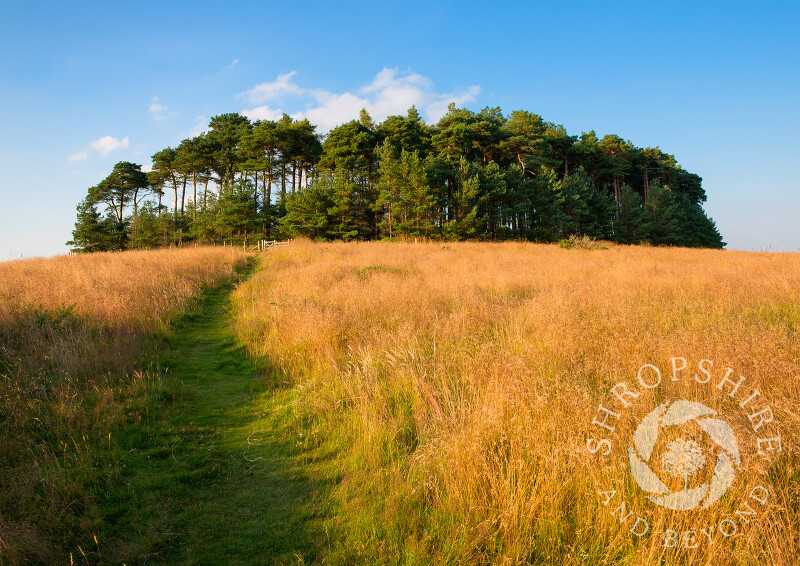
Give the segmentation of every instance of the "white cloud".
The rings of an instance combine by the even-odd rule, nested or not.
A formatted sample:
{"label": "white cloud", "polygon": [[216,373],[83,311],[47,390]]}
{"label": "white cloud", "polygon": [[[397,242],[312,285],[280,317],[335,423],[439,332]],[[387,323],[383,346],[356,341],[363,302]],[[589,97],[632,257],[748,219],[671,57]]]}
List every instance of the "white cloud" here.
{"label": "white cloud", "polygon": [[[357,118],[361,109],[365,107],[375,121],[379,122],[391,115],[404,115],[411,106],[415,106],[429,122],[435,123],[446,113],[448,104],[453,102],[460,106],[474,101],[480,92],[480,86],[471,86],[464,90],[442,93],[436,91],[430,79],[416,73],[385,68],[377,74],[371,82],[355,92],[334,93],[324,89],[314,88],[302,88],[293,82],[296,71],[280,75],[272,83],[262,83],[238,96],[247,98],[253,104],[262,104],[275,99],[293,97],[296,107],[306,101],[306,108],[292,112],[292,118],[308,118],[323,133],[343,123]],[[283,114],[283,109],[262,105],[241,112],[252,119],[277,119]]]}
{"label": "white cloud", "polygon": [[317,125],[320,132],[326,132],[341,124],[357,118],[361,109],[365,108],[372,113],[371,105],[368,99],[347,92],[340,94],[327,93],[317,96],[317,100],[321,105],[293,114],[294,119],[308,118],[311,123]]}
{"label": "white cloud", "polygon": [[90,147],[96,150],[99,154],[104,156],[109,154],[110,152],[121,149],[127,149],[129,146],[129,139],[127,136],[121,140],[108,135],[89,143]]}
{"label": "white cloud", "polygon": [[370,85],[362,88],[362,92],[375,92],[383,89],[395,87],[399,85],[406,85],[418,88],[430,88],[432,84],[430,79],[416,73],[410,72],[404,76],[397,77],[399,72],[397,68],[391,69],[385,68],[377,74]]}
{"label": "white cloud", "polygon": [[107,135],[89,143],[89,148],[85,150],[67,156],[68,161],[75,162],[86,160],[89,156],[91,148],[102,156],[105,156],[114,151],[122,149],[128,149],[130,144],[128,137],[120,139]]}
{"label": "white cloud", "polygon": [[199,115],[195,117],[195,123],[192,129],[188,133],[187,137],[192,138],[198,136],[207,130],[209,120],[206,116]]}
{"label": "white cloud", "polygon": [[244,92],[239,95],[247,98],[251,104],[262,104],[285,95],[294,96],[300,96],[305,92],[290,79],[296,74],[296,70],[285,74],[279,74],[276,81],[268,83],[261,83],[249,90]]}
{"label": "white cloud", "polygon": [[469,87],[466,91],[442,95],[436,100],[429,102],[425,108],[427,114],[432,122],[437,122],[446,114],[448,105],[452,102],[458,106],[462,106],[469,102],[474,102],[480,91],[480,86],[474,85]]}
{"label": "white cloud", "polygon": [[152,100],[148,110],[152,117],[156,120],[163,120],[169,117],[177,115],[177,112],[168,112],[168,107],[159,103],[159,97],[157,96],[152,98]]}
{"label": "white cloud", "polygon": [[242,114],[252,120],[265,120],[276,121],[282,117],[282,112],[277,109],[273,109],[266,105],[242,111]]}

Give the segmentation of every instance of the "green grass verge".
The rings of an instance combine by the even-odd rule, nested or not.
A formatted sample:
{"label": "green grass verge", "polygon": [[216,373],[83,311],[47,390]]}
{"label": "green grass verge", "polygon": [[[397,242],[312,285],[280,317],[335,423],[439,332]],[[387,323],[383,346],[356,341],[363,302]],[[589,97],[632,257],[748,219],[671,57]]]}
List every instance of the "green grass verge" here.
{"label": "green grass verge", "polygon": [[[295,393],[278,382],[271,368],[249,359],[235,337],[229,319],[229,299],[234,283],[209,291],[194,311],[183,315],[161,342],[156,358],[154,377],[147,395],[136,398],[128,408],[131,423],[112,434],[115,462],[108,464],[119,472],[100,503],[104,522],[94,549],[84,549],[89,561],[135,564],[304,564],[316,562],[327,543],[325,521],[330,511],[326,498],[329,486],[337,481],[329,451],[304,436],[303,418],[298,418]],[[252,264],[239,273],[245,278],[253,269]]]}

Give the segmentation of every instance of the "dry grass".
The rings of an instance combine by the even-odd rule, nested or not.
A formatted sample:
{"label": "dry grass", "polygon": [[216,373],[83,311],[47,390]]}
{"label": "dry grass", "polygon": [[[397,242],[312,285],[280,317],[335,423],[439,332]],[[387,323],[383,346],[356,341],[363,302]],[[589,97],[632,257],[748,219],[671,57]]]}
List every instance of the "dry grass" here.
{"label": "dry grass", "polygon": [[[294,242],[291,249],[267,255],[262,269],[236,292],[238,332],[254,354],[269,359],[295,384],[306,434],[341,435],[343,481],[337,489],[344,543],[332,549],[330,559],[344,562],[518,564],[796,564],[800,558],[799,472],[795,438],[800,431],[797,407],[800,400],[800,255],[613,246],[606,250],[559,249],[555,246],[527,244],[317,244]],[[731,399],[713,387],[685,379],[642,394],[611,437],[622,447],[640,418],[665,398],[693,398],[714,407],[735,427],[745,458],[735,484],[719,504],[701,513],[664,512],[647,501],[630,478],[624,447],[604,459],[589,454],[586,441],[598,431],[591,423],[599,405],[612,403],[608,388],[622,380],[635,385],[637,368],[649,362],[667,370],[671,357],[684,356],[693,367],[701,358],[714,360],[714,384],[727,366],[747,377],[747,388],[757,387],[774,412],[775,422],[764,428],[784,439],[780,457],[756,458],[751,424]],[[769,486],[770,498],[735,538],[714,537],[714,544],[688,549],[665,549],[664,530],[683,531],[715,525],[736,511],[756,484]],[[613,486],[636,512],[646,516],[655,535],[638,538],[629,533],[633,518],[621,526],[597,493]]]}
{"label": "dry grass", "polygon": [[161,388],[158,372],[148,370],[144,357],[155,333],[165,330],[173,316],[186,309],[204,288],[230,277],[245,255],[232,249],[204,248],[196,249],[96,254],[16,261],[0,264],[0,476],[0,563],[54,562],[83,541],[84,549],[93,547],[92,532],[102,522],[95,495],[120,473],[112,459],[112,428],[128,420],[139,422],[146,414],[149,395],[170,395]]}
{"label": "dry grass", "polygon": [[[38,375],[44,373],[72,379],[85,375],[95,377],[103,367],[117,370],[140,351],[139,339],[165,328],[171,315],[180,311],[207,286],[216,284],[231,275],[234,265],[242,259],[242,254],[232,249],[201,248],[191,249],[94,254],[14,261],[0,264],[0,329],[6,362],[15,365],[17,374]],[[97,340],[113,341],[101,346]]]}
{"label": "dry grass", "polygon": [[149,332],[164,321],[165,316],[179,309],[205,286],[217,284],[232,273],[233,266],[242,260],[243,255],[238,249],[208,247],[116,253],[81,254],[44,259],[31,259],[0,263],[0,292],[3,322],[37,307],[53,310],[65,305],[75,305],[75,312],[107,326],[132,326]]}

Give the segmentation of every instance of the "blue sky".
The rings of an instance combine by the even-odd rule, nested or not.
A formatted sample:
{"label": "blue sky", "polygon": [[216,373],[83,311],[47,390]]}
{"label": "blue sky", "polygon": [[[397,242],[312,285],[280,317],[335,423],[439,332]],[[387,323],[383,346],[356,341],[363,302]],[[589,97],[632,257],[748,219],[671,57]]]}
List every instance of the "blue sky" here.
{"label": "blue sky", "polygon": [[708,196],[706,207],[731,249],[797,251],[800,247],[800,182],[795,170],[800,162],[800,33],[800,2],[437,2],[435,6],[419,2],[231,2],[128,2],[6,2],[0,25],[0,259],[65,253],[74,223],[76,203],[122,159],[148,165],[152,154],[204,129],[210,116],[233,111],[266,118],[279,111],[307,116],[323,130],[357,116],[358,107],[366,106],[376,119],[404,111],[414,102],[428,121],[435,121],[449,100],[477,111],[484,106],[530,110],[576,134],[593,129],[600,135],[615,133],[641,147],[656,146],[674,155],[685,168],[702,176]]}

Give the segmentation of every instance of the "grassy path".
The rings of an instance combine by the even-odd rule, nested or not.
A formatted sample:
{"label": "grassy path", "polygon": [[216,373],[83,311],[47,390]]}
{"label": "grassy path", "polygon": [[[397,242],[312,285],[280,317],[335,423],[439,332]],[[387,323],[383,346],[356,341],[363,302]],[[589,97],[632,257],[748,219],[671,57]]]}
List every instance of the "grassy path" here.
{"label": "grassy path", "polygon": [[302,435],[301,421],[294,416],[294,394],[290,388],[281,388],[267,367],[259,367],[243,353],[234,335],[228,311],[233,284],[209,292],[196,312],[184,318],[173,334],[165,340],[159,355],[161,368],[167,370],[166,382],[154,389],[153,394],[169,397],[177,386],[174,400],[167,399],[159,415],[143,415],[142,421],[116,440],[124,448],[122,486],[104,505],[110,527],[103,538],[114,542],[103,558],[130,564],[313,564],[327,542],[324,521],[327,508],[324,495],[334,475],[322,449],[309,444]]}

